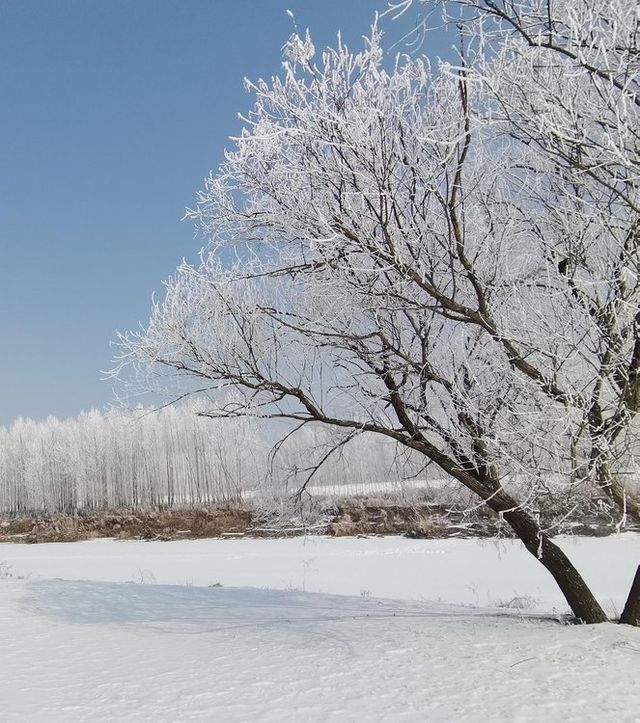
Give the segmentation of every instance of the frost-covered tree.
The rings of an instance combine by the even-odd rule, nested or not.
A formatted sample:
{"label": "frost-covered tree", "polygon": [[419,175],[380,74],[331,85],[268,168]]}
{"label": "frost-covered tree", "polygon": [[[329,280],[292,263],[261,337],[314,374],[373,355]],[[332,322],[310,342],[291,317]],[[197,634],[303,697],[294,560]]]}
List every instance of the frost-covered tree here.
{"label": "frost-covered tree", "polygon": [[[634,417],[640,405],[640,350],[638,294],[639,195],[640,152],[638,126],[640,99],[639,16],[635,2],[587,0],[558,3],[547,0],[456,0],[446,3],[429,0],[405,0],[389,3],[395,15],[417,7],[424,10],[441,8],[445,21],[457,23],[463,35],[465,52],[473,59],[464,67],[468,80],[482,87],[485,107],[476,110],[484,120],[490,115],[492,134],[505,136],[522,157],[514,159],[509,170],[519,188],[511,198],[537,249],[551,261],[562,303],[544,310],[548,323],[543,331],[536,324],[530,344],[535,349],[541,333],[557,340],[561,348],[552,355],[555,367],[565,364],[569,355],[580,358],[578,383],[571,385],[561,378],[562,386],[548,393],[563,392],[584,417],[575,443],[588,446],[588,463],[581,457],[575,458],[575,477],[596,479],[600,488],[617,504],[623,514],[640,520],[636,463]],[[579,332],[578,343],[570,343],[565,333],[568,323]],[[416,32],[427,29],[425,18]],[[524,337],[518,329],[513,338]],[[537,293],[533,303],[541,304]]]}
{"label": "frost-covered tree", "polygon": [[[530,338],[533,347],[539,346],[540,331],[559,346],[549,358],[554,367],[545,374],[562,382],[556,390],[579,415],[580,422],[572,432],[572,475],[577,484],[591,481],[618,506],[622,524],[628,516],[640,521],[640,487],[638,483],[638,412],[640,408],[640,317],[638,275],[640,232],[640,134],[640,19],[637,3],[627,0],[583,0],[558,3],[551,0],[456,0],[446,3],[429,0],[404,0],[389,3],[394,14],[417,8],[426,12],[441,9],[444,20],[458,25],[471,61],[466,68],[470,81],[480,84],[487,100],[483,118],[489,113],[497,131],[508,137],[513,146],[527,149],[526,160],[516,166],[518,183],[527,179],[518,195],[527,202],[522,214],[535,244],[557,268],[559,304],[544,309],[546,325]],[[572,382],[555,370],[574,364],[579,376]],[[428,15],[422,15],[417,32],[428,31]],[[636,597],[634,616],[640,618],[640,598]],[[538,293],[532,302],[540,305]]]}
{"label": "frost-covered tree", "polygon": [[[317,57],[310,35],[289,39],[282,77],[247,84],[256,101],[242,132],[217,173],[210,175],[190,214],[210,238],[199,265],[181,265],[143,332],[122,336],[120,364],[168,369],[219,396],[207,413],[216,417],[256,416],[287,420],[295,425],[326,424],[342,432],[337,448],[368,431],[417,452],[470,490],[502,518],[555,578],[578,619],[601,622],[606,616],[575,568],[539,522],[540,504],[559,485],[601,486],[629,512],[632,495],[615,463],[632,464],[637,305],[636,120],[635,87],[618,74],[633,61],[625,53],[613,77],[581,70],[566,53],[545,54],[502,19],[489,32],[480,20],[469,21],[459,65],[441,63],[436,69],[418,55],[385,59],[377,26],[358,54],[340,44]],[[624,455],[613,448],[624,439]],[[626,29],[615,37],[628,41]]]}

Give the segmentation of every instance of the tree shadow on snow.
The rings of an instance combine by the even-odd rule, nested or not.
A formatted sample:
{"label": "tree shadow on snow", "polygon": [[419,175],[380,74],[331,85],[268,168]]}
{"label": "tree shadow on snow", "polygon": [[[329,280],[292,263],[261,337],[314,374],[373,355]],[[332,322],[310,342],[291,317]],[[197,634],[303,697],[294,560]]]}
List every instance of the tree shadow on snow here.
{"label": "tree shadow on snow", "polygon": [[326,637],[333,623],[349,620],[372,621],[393,618],[471,618],[479,612],[468,608],[435,604],[422,604],[321,594],[246,588],[210,588],[83,581],[54,580],[27,582],[21,607],[30,613],[69,623],[82,624],[110,624],[120,626],[133,626],[173,633],[215,633],[253,627],[321,634]]}

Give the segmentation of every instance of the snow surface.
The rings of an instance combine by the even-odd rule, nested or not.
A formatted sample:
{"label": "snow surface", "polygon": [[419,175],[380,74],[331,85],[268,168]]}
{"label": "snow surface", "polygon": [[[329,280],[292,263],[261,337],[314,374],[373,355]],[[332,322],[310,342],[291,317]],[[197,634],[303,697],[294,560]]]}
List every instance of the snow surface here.
{"label": "snow surface", "polygon": [[[436,602],[487,607],[503,606],[516,598],[529,598],[528,610],[541,613],[568,612],[567,604],[551,577],[517,540],[466,539],[412,540],[394,536],[369,538],[307,536],[287,539],[213,539],[165,542],[120,541],[104,539],[74,543],[0,544],[0,561],[11,567],[12,575],[32,579],[53,578],[200,586],[251,587]],[[628,533],[602,538],[556,537],[610,614],[615,617],[621,611],[640,557],[640,534]]]}
{"label": "snow surface", "polygon": [[[162,543],[99,541],[66,544],[0,545],[0,685],[0,721],[306,721],[640,721],[640,630],[617,625],[571,626],[538,617],[539,612],[563,611],[566,607],[543,569],[513,541],[441,540],[299,538],[286,540],[211,540]],[[604,603],[619,610],[640,557],[640,535],[627,534],[603,539],[565,538],[562,542]]]}

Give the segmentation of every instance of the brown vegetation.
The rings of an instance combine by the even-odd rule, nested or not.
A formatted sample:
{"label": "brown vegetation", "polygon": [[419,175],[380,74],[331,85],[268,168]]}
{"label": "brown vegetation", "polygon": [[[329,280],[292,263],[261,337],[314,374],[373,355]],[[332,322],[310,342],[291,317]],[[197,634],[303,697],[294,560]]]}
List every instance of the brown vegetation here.
{"label": "brown vegetation", "polygon": [[58,513],[49,515],[6,517],[0,524],[0,541],[33,543],[44,542],[68,542],[98,538],[162,540],[218,537],[227,534],[244,534],[253,522],[253,512],[237,507],[216,508],[119,510],[98,512],[81,512],[71,515]]}
{"label": "brown vegetation", "polygon": [[[28,516],[6,516],[0,519],[0,542],[68,542],[98,538],[161,540],[245,537],[283,537],[311,533],[335,536],[380,535],[404,535],[414,538],[433,538],[511,536],[509,528],[488,508],[479,508],[471,513],[467,510],[453,510],[447,506],[424,501],[382,498],[350,498],[334,502],[317,500],[313,507],[301,516],[278,518],[247,505],[167,509],[151,508],[134,510],[128,509]],[[552,520],[546,521],[556,534],[567,533],[598,536],[609,534],[616,529],[610,516],[592,509],[590,514],[581,516],[580,524],[565,522],[556,526]]]}

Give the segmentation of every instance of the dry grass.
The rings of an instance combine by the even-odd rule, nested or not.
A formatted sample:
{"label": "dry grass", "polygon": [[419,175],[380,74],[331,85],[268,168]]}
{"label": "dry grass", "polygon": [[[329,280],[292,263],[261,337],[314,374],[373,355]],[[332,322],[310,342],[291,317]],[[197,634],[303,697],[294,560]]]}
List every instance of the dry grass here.
{"label": "dry grass", "polygon": [[[0,542],[68,542],[98,538],[164,540],[227,537],[284,537],[310,533],[336,536],[381,535],[404,535],[415,538],[480,537],[511,536],[510,529],[486,508],[479,508],[470,514],[464,509],[456,511],[439,504],[416,499],[390,498],[353,498],[317,503],[313,509],[294,511],[284,516],[256,510],[248,505],[168,509],[113,510],[30,516],[0,516]],[[609,534],[617,529],[610,519],[588,514],[580,517],[579,523],[568,521],[553,530],[557,534],[569,532],[592,536]]]}
{"label": "dry grass", "polygon": [[187,539],[215,537],[231,534],[245,534],[252,524],[254,516],[251,510],[234,507],[215,508],[118,510],[99,512],[81,512],[73,515],[55,514],[42,516],[5,518],[0,524],[0,541],[33,543],[42,542],[68,542],[98,538],[137,539]]}

